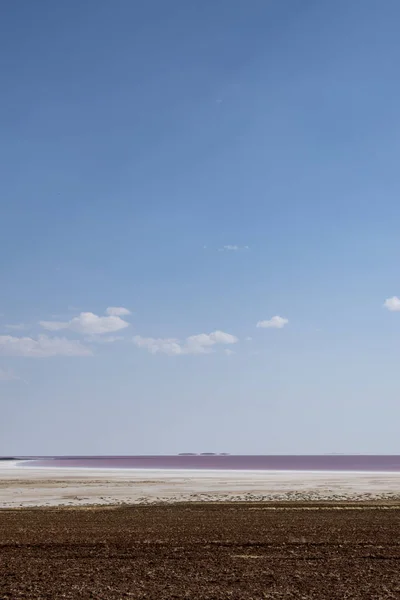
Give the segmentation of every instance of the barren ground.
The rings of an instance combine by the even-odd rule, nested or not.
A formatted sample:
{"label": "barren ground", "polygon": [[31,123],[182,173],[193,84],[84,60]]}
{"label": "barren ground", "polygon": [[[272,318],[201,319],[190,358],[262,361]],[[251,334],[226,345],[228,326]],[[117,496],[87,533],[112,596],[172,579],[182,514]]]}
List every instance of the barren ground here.
{"label": "barren ground", "polygon": [[400,473],[323,472],[213,471],[156,470],[40,468],[16,466],[2,463],[0,467],[0,508],[36,507],[41,506],[75,506],[158,503],[163,502],[234,501],[329,501],[339,502],[356,500],[365,502],[375,500],[400,502]]}
{"label": "barren ground", "polygon": [[289,599],[338,600],[351,599],[376,600],[400,598],[400,508],[393,504],[366,506],[361,504],[336,506],[309,504],[214,504],[210,503],[96,508],[53,508],[0,510],[0,599],[116,599],[126,598],[139,599],[234,600]]}

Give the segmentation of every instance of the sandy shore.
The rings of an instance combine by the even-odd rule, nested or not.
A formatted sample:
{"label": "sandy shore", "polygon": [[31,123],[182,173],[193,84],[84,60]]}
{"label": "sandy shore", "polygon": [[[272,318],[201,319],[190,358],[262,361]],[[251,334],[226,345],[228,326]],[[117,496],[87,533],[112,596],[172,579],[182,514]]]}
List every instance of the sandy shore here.
{"label": "sandy shore", "polygon": [[46,506],[101,505],[191,501],[305,501],[400,500],[400,473],[342,473],[313,472],[167,471],[32,468],[18,466],[14,463],[0,463],[0,508]]}

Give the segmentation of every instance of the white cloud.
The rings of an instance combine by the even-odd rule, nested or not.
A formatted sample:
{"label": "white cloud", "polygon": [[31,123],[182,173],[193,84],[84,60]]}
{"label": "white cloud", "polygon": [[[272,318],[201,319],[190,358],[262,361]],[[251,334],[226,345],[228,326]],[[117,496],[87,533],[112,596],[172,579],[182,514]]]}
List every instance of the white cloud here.
{"label": "white cloud", "polygon": [[154,354],[159,353],[164,353],[170,355],[178,355],[184,353],[182,348],[178,340],[173,338],[144,338],[140,336],[136,336],[132,339],[137,347],[138,347],[147,349],[150,353]]}
{"label": "white cloud", "polygon": [[200,334],[187,337],[183,349],[185,354],[199,354],[208,353],[212,351],[211,347],[217,344],[235,344],[238,340],[235,336],[218,330],[209,334]]}
{"label": "white cloud", "polygon": [[249,246],[245,245],[246,246],[230,245],[225,245],[221,248],[219,248],[219,251],[231,251],[248,250],[249,248]]}
{"label": "white cloud", "polygon": [[5,335],[0,336],[0,355],[28,357],[72,356],[86,356],[92,354],[91,350],[76,340],[69,340],[65,338],[50,338],[45,335],[41,335],[36,339],[29,337],[16,337]]}
{"label": "white cloud", "polygon": [[122,307],[109,307],[106,309],[106,313],[111,316],[117,316],[121,317],[123,316],[127,316],[131,314],[131,312],[129,309]]}
{"label": "white cloud", "polygon": [[245,339],[245,341],[249,342],[252,341],[253,338],[251,336],[247,336]]}
{"label": "white cloud", "polygon": [[133,340],[137,347],[145,348],[153,354],[162,353],[170,355],[197,354],[205,354],[213,352],[213,346],[220,344],[225,345],[230,344],[234,344],[238,342],[238,338],[230,334],[218,330],[209,334],[200,334],[187,337],[183,342],[175,338],[144,338],[140,336],[135,336]]}
{"label": "white cloud", "polygon": [[284,327],[289,322],[288,319],[280,317],[281,316],[273,316],[270,320],[266,320],[260,321],[256,324],[256,327],[261,328],[273,328],[280,329]]}
{"label": "white cloud", "polygon": [[44,328],[49,331],[56,331],[64,329],[67,329],[69,326],[69,322],[48,321],[40,321],[39,324]]}
{"label": "white cloud", "polygon": [[383,306],[389,310],[390,311],[397,312],[395,311],[400,311],[400,298],[396,296],[393,296],[393,297],[386,299]]}
{"label": "white cloud", "polygon": [[0,382],[5,381],[14,381],[19,379],[19,377],[12,372],[13,371],[2,369],[0,367]]}
{"label": "white cloud", "polygon": [[66,329],[82,334],[99,334],[110,333],[118,331],[129,326],[129,323],[125,321],[118,316],[101,316],[101,317],[90,312],[82,312],[79,316],[75,317],[69,321],[65,322],[53,321],[41,321],[40,325],[44,328],[50,331],[56,331]]}
{"label": "white cloud", "polygon": [[224,353],[228,356],[234,355],[235,353],[236,352],[230,349],[224,349]]}

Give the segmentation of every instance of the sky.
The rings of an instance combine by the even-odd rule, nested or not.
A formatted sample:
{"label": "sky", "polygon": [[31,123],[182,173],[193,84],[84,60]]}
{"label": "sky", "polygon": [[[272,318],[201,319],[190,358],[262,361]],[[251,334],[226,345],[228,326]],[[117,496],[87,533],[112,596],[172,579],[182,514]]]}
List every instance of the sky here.
{"label": "sky", "polygon": [[279,2],[264,0],[123,0],[3,1],[0,22],[0,172],[0,290],[0,455],[226,452],[248,454],[399,453],[400,389],[400,201],[400,78],[399,0],[286,0]]}

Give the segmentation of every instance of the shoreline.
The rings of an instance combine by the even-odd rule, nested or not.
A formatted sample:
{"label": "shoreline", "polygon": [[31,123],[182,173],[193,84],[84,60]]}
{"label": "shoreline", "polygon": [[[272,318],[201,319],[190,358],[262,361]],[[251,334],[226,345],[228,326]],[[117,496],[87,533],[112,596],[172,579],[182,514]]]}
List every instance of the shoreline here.
{"label": "shoreline", "polygon": [[20,466],[7,461],[0,464],[0,508],[98,506],[108,506],[189,503],[270,503],[289,502],[295,504],[313,502],[332,502],[337,504],[345,502],[400,502],[400,472],[266,471],[201,470],[117,469]]}
{"label": "shoreline", "polygon": [[50,471],[87,473],[91,475],[95,473],[107,473],[111,474],[116,473],[156,473],[160,475],[164,474],[169,476],[182,473],[183,475],[190,476],[197,473],[206,476],[216,476],[220,475],[224,477],[230,474],[245,476],[247,474],[252,475],[293,475],[298,474],[315,475],[343,475],[398,476],[400,482],[400,471],[380,470],[357,470],[347,469],[337,470],[331,469],[327,470],[309,469],[229,469],[179,468],[136,467],[112,467],[66,466],[53,466],[49,465],[45,466],[28,465],[26,459],[20,459],[14,460],[8,459],[3,462],[1,458],[0,463],[0,477],[1,479],[2,468],[12,468],[27,472],[36,471],[41,471],[45,472]]}

